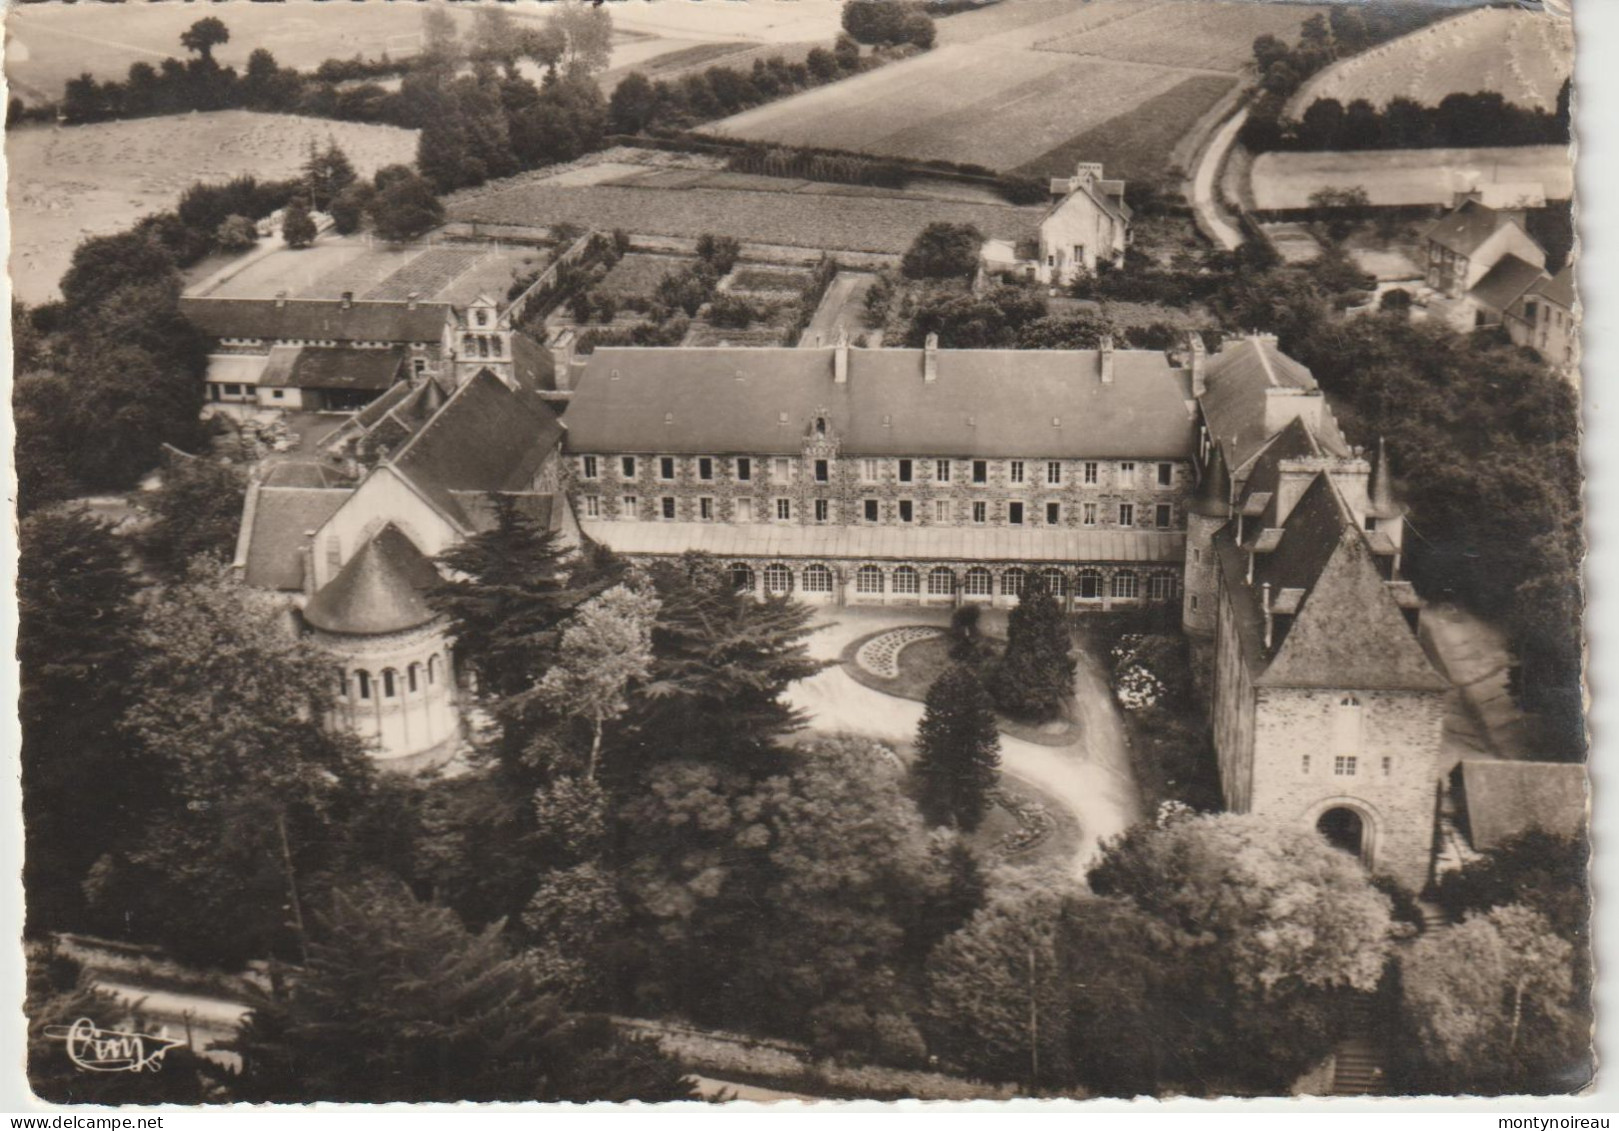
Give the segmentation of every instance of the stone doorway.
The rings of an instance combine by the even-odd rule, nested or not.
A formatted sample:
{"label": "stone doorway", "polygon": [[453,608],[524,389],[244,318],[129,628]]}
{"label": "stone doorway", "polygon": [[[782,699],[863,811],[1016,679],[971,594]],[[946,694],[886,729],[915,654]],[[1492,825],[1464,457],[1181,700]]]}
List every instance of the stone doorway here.
{"label": "stone doorway", "polygon": [[1349,853],[1359,859],[1365,859],[1365,829],[1363,817],[1354,810],[1343,807],[1335,807],[1324,811],[1317,822],[1317,829],[1333,847]]}

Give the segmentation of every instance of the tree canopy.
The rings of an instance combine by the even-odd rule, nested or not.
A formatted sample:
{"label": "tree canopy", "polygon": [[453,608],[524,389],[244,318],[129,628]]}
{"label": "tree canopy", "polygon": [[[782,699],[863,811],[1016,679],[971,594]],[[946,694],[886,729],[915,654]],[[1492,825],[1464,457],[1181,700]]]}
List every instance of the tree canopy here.
{"label": "tree canopy", "polygon": [[927,692],[924,714],[918,728],[915,772],[918,782],[918,805],[930,822],[971,832],[980,825],[991,804],[991,792],[999,781],[1000,739],[992,702],[974,670],[965,664],[955,664],[937,678]]}

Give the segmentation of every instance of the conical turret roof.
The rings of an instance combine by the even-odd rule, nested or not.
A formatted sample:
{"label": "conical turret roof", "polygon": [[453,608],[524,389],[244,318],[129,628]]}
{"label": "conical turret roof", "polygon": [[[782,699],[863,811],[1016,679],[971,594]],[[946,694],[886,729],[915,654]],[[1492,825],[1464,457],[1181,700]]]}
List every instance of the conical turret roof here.
{"label": "conical turret roof", "polygon": [[351,635],[379,635],[404,631],[430,622],[436,615],[424,595],[440,579],[435,567],[402,532],[390,523],[363,545],[332,580],[314,596],[304,611],[304,620],[321,631]]}
{"label": "conical turret roof", "polygon": [[1231,513],[1230,499],[1232,486],[1230,476],[1220,446],[1211,444],[1211,452],[1191,508],[1192,513],[1205,517],[1216,518],[1229,518]]}
{"label": "conical turret roof", "polygon": [[1379,437],[1376,457],[1371,470],[1368,491],[1369,500],[1368,515],[1377,518],[1391,518],[1400,516],[1403,512],[1394,497],[1392,485],[1392,475],[1389,467],[1383,438]]}

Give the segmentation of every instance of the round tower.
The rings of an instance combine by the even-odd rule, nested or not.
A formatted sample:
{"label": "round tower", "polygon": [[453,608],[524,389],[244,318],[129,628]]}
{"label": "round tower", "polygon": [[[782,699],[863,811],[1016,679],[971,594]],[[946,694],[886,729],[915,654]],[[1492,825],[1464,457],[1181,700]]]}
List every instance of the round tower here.
{"label": "round tower", "polygon": [[1188,512],[1182,628],[1189,635],[1208,637],[1214,635],[1217,613],[1217,573],[1215,567],[1213,542],[1214,534],[1231,519],[1231,481],[1221,448],[1213,444],[1196,493]]}
{"label": "round tower", "polygon": [[379,763],[390,770],[415,771],[441,765],[453,755],[462,736],[446,622],[425,602],[425,592],[440,580],[435,567],[400,530],[389,524],[362,546],[331,581],[314,596],[302,613],[317,645],[333,658],[336,690],[334,721],[369,742]]}

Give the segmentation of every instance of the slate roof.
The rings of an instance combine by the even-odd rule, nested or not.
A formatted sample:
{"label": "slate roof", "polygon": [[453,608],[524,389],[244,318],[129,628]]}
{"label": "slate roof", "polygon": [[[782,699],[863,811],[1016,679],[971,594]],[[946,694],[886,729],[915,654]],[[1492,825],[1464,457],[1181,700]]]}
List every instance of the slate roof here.
{"label": "slate roof", "polygon": [[[1252,586],[1246,582],[1247,555],[1235,542],[1235,523],[1226,525],[1214,539],[1228,593],[1232,598],[1243,655],[1258,687],[1327,688],[1439,691],[1448,689],[1450,683],[1434,669],[1377,569],[1371,552],[1328,475],[1318,473],[1287,518],[1273,552],[1257,556]],[[1303,590],[1296,615],[1278,620],[1270,653],[1264,647],[1263,585],[1270,583],[1273,596],[1284,590]]]}
{"label": "slate roof", "polygon": [[1502,226],[1510,221],[1495,210],[1476,201],[1469,200],[1435,223],[1424,232],[1424,237],[1460,255],[1469,256]]}
{"label": "slate roof", "polygon": [[1187,373],[1170,366],[1163,352],[1116,350],[1112,383],[1099,380],[1099,351],[939,350],[936,382],[924,381],[922,349],[850,350],[847,383],[834,382],[833,349],[749,348],[601,348],[592,354],[568,408],[568,447],[579,452],[796,454],[817,417],[823,416],[845,455],[900,455],[954,457],[1006,457],[1189,458],[1195,450]]}
{"label": "slate roof", "polygon": [[420,390],[421,386],[414,386],[407,382],[401,382],[391,386],[381,395],[356,413],[352,421],[363,429],[369,429],[381,420],[384,416]]}
{"label": "slate roof", "polygon": [[433,417],[392,456],[390,465],[429,499],[450,520],[469,530],[473,520],[457,493],[526,490],[564,432],[556,415],[533,393],[512,390],[486,369],[466,381]]}
{"label": "slate roof", "polygon": [[1557,836],[1576,837],[1584,835],[1587,818],[1589,785],[1585,767],[1581,764],[1501,761],[1466,759],[1461,764],[1468,827],[1473,847],[1484,852],[1533,829]]}
{"label": "slate roof", "polygon": [[245,584],[258,588],[296,592],[303,588],[303,549],[310,544],[312,534],[326,522],[352,493],[352,488],[318,488],[259,485],[251,490],[245,509],[242,552],[239,556],[244,566]]}
{"label": "slate roof", "polygon": [[360,300],[345,305],[342,300],[181,297],[179,311],[205,335],[215,338],[238,338],[264,340],[337,341],[378,341],[404,343],[439,342],[449,313],[448,304]]}
{"label": "slate roof", "polygon": [[1575,300],[1574,267],[1570,264],[1565,266],[1553,276],[1542,276],[1530,290],[1567,310],[1573,311]]}
{"label": "slate roof", "polygon": [[514,373],[519,384],[530,391],[556,392],[555,361],[552,353],[520,331],[511,334],[511,349]]}
{"label": "slate roof", "polygon": [[[1276,513],[1271,509],[1280,481],[1280,465],[1284,460],[1302,459],[1320,455],[1320,449],[1302,418],[1295,417],[1266,443],[1254,460],[1243,483],[1243,487],[1238,499],[1238,510],[1242,513]],[[1251,512],[1246,505],[1263,497],[1265,504]]]}
{"label": "slate roof", "polygon": [[1504,311],[1520,298],[1545,274],[1542,269],[1511,254],[1506,254],[1476,283],[1469,293],[1474,300],[1496,311]]}
{"label": "slate roof", "polygon": [[[304,347],[296,351],[297,355],[284,379],[270,380],[268,372],[260,377],[260,385],[285,385],[290,387],[320,389],[348,389],[384,391],[395,383],[405,360],[405,348],[350,348]],[[283,347],[274,347],[271,352],[273,357]]]}
{"label": "slate roof", "polygon": [[[1206,392],[1198,399],[1213,441],[1225,447],[1229,471],[1240,478],[1248,462],[1265,447],[1270,438],[1265,422],[1265,408],[1270,389],[1316,393],[1320,388],[1307,368],[1281,352],[1272,339],[1252,337],[1228,344],[1205,361]],[[1347,455],[1336,429],[1323,412],[1324,424],[1316,431],[1317,438],[1332,454]]]}
{"label": "slate roof", "polygon": [[297,488],[328,488],[353,486],[340,471],[314,461],[298,460],[276,462],[269,467],[262,480],[263,486]]}
{"label": "slate roof", "polygon": [[425,594],[440,578],[434,565],[403,533],[389,523],[355,553],[332,580],[315,595],[302,613],[306,622],[325,632],[349,635],[378,635],[404,631],[428,623],[437,615],[425,600]]}
{"label": "slate roof", "polygon": [[694,550],[722,557],[894,560],[907,561],[959,559],[990,562],[1071,564],[1077,561],[1181,564],[1185,558],[1184,531],[1107,530],[988,527],[957,527],[813,526],[692,522],[585,521],[579,525],[589,538],[619,553],[665,555]]}

